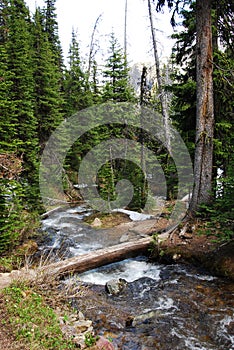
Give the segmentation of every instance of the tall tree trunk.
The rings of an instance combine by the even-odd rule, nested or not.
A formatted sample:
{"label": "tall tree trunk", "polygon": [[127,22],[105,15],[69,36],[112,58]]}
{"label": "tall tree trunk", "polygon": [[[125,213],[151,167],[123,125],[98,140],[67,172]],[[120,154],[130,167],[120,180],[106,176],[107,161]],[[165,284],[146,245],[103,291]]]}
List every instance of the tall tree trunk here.
{"label": "tall tree trunk", "polygon": [[[144,175],[144,179],[143,184],[141,190],[141,205],[144,201],[144,199],[146,191],[146,164],[145,159],[144,142],[143,127],[144,129],[143,120],[143,114],[142,116],[143,111],[141,109],[141,132],[140,136],[141,150],[141,170],[143,171]],[[143,66],[141,77],[140,92],[140,105],[141,107],[144,106],[145,102],[146,87],[147,67]]]}
{"label": "tall tree trunk", "polygon": [[194,159],[194,186],[192,199],[190,207],[190,213],[194,214],[201,203],[207,204],[211,202],[212,196],[212,178],[213,156],[213,144],[214,122],[213,99],[213,82],[212,77],[213,67],[212,62],[213,58],[212,45],[211,9],[211,0],[197,0],[196,4],[197,8],[196,29],[197,27],[197,62],[196,66],[197,94],[196,130],[195,158]]}
{"label": "tall tree trunk", "polygon": [[124,30],[124,51],[125,59],[127,59],[127,13],[128,9],[127,4],[128,6],[128,0],[125,0],[125,15]]}
{"label": "tall tree trunk", "polygon": [[100,14],[97,18],[95,22],[91,36],[89,51],[88,64],[87,81],[88,81],[90,76],[92,63],[94,60],[94,56],[96,52],[95,51],[95,36],[98,26],[99,23],[102,16],[102,14]]}
{"label": "tall tree trunk", "polygon": [[150,22],[151,30],[153,45],[154,54],[156,71],[156,75],[158,87],[159,97],[162,110],[163,119],[165,134],[165,138],[166,146],[169,152],[170,152],[171,147],[170,142],[170,133],[168,109],[167,100],[165,94],[163,90],[163,86],[161,74],[160,69],[160,65],[157,46],[155,30],[153,22],[152,12],[151,5],[151,0],[148,0],[148,9]]}

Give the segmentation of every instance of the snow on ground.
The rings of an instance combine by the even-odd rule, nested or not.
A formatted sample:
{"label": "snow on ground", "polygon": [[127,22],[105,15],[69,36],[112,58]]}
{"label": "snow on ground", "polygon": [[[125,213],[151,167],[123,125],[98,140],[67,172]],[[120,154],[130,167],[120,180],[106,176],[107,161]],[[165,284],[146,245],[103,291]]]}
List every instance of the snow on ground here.
{"label": "snow on ground", "polygon": [[129,215],[130,219],[133,221],[141,221],[153,218],[153,216],[149,214],[145,214],[133,211],[123,209],[119,208],[121,209],[114,209],[111,211],[115,212],[119,212]]}

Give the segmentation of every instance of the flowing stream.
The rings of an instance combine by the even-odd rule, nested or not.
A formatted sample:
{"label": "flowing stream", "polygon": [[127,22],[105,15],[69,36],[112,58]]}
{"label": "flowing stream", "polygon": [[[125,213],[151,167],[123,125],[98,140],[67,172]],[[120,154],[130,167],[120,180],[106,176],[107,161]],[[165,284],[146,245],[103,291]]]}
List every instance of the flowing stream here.
{"label": "flowing stream", "polygon": [[[233,284],[229,281],[211,276],[201,269],[190,265],[165,265],[148,262],[146,257],[139,257],[134,259],[129,259],[80,274],[74,277],[87,289],[85,293],[81,293],[80,297],[73,300],[73,305],[84,312],[86,317],[93,320],[94,327],[97,332],[111,338],[117,349],[144,350],[149,349],[172,350],[184,350],[188,349],[197,350],[229,350],[234,349],[234,317]],[[92,250],[119,243],[123,234],[113,229],[95,229],[86,224],[81,220],[91,213],[84,205],[55,212],[43,221],[43,230],[47,232],[45,238],[40,247],[42,253],[48,252],[57,259],[82,254]],[[127,281],[124,290],[118,295],[110,295],[105,290],[105,284],[114,278],[121,278]]]}

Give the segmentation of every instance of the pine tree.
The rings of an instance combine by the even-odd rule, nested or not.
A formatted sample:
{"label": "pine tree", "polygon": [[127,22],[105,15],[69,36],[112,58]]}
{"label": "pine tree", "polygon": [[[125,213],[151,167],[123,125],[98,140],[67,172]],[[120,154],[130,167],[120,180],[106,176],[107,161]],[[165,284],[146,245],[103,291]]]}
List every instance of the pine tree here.
{"label": "pine tree", "polygon": [[61,89],[61,75],[54,58],[54,53],[45,28],[45,19],[42,11],[38,8],[35,13],[33,27],[32,26],[33,44],[33,64],[34,72],[33,70],[35,84],[34,93],[35,104],[34,108],[34,112],[38,125],[38,134],[41,150],[43,149],[46,142],[54,129],[60,124],[63,119],[63,114],[62,109],[63,105],[63,101]]}
{"label": "pine tree", "polygon": [[[0,155],[1,159],[0,166],[1,175],[0,198],[0,251],[2,252],[10,247],[18,241],[25,230],[26,221],[25,214],[29,209],[38,208],[38,199],[39,195],[38,182],[38,153],[37,122],[34,113],[34,103],[33,98],[34,84],[32,62],[31,22],[28,10],[23,0],[10,0],[1,2],[1,7],[0,20],[1,24],[0,37],[0,107],[1,111],[0,116],[0,128],[1,132],[0,149]],[[22,163],[22,167],[20,167],[20,177],[18,171],[14,175],[14,169],[17,162]]]}
{"label": "pine tree", "polygon": [[64,88],[66,116],[70,116],[75,113],[91,105],[92,103],[92,96],[89,85],[87,82],[87,78],[82,68],[82,64],[80,56],[79,44],[77,40],[74,30],[72,32],[72,38],[69,51],[69,62],[68,67],[65,72]]}
{"label": "pine tree", "polygon": [[24,155],[24,170],[23,174],[31,185],[35,183],[37,175],[38,155],[37,121],[34,115],[34,108],[33,97],[34,87],[32,53],[31,28],[31,23],[28,9],[26,7],[23,0],[10,0],[8,9],[9,13],[7,21],[7,27],[8,31],[7,40],[5,45],[8,63],[7,62],[8,69],[12,75],[12,82],[9,93],[9,98],[15,106],[11,115],[11,122],[14,127],[14,139],[16,151],[18,155]]}
{"label": "pine tree", "polygon": [[1,136],[0,149],[0,153],[5,152],[14,152],[16,149],[15,140],[15,123],[13,123],[12,117],[14,109],[14,102],[11,100],[10,95],[11,88],[13,84],[13,78],[14,74],[8,69],[8,58],[6,46],[6,42],[7,38],[6,34],[8,29],[7,28],[7,6],[3,6],[3,4],[1,4],[0,20],[1,24],[0,29],[0,132]]}
{"label": "pine tree", "polygon": [[45,16],[45,30],[47,34],[48,38],[49,41],[52,47],[52,51],[55,59],[60,71],[62,72],[63,62],[61,43],[60,42],[58,30],[58,26],[56,10],[56,0],[45,0],[46,6],[44,10]]}
{"label": "pine tree", "polygon": [[[69,50],[69,57],[68,67],[65,72],[64,87],[65,109],[65,113],[66,117],[71,116],[79,111],[88,107],[92,105],[92,95],[87,79],[86,75],[82,68],[82,64],[80,56],[79,44],[77,40],[75,33],[73,29],[72,34],[71,42]],[[79,165],[80,155],[87,151],[89,146],[87,140],[86,140],[85,144],[82,140],[77,140],[69,152],[66,161],[66,165],[70,172],[78,169]]]}
{"label": "pine tree", "polygon": [[133,102],[136,100],[134,94],[133,88],[130,86],[129,79],[129,69],[127,66],[127,61],[119,44],[112,31],[110,38],[110,44],[109,53],[110,55],[107,60],[105,68],[103,72],[104,82],[105,83],[102,97],[103,101],[124,102]]}
{"label": "pine tree", "polygon": [[[230,39],[233,33],[233,8],[230,1],[219,1],[213,0],[211,4],[212,6],[212,24],[213,36],[212,40],[213,48],[213,73],[215,126],[214,133],[214,154],[213,171],[213,181],[214,185],[213,190],[213,199],[215,199],[215,206],[217,201],[215,197],[217,194],[215,184],[217,177],[217,169],[222,169],[222,173],[223,179],[219,179],[219,183],[223,181],[223,193],[231,193],[230,188],[233,179],[230,175],[230,169],[232,168],[233,140],[233,72],[233,44]],[[206,2],[197,1],[190,4],[190,10],[182,10],[184,30],[174,36],[177,40],[175,51],[174,50],[176,63],[183,67],[184,74],[180,68],[175,77],[177,83],[173,85],[172,90],[175,96],[173,103],[173,119],[176,120],[185,140],[189,146],[192,156],[194,156],[195,142],[194,142],[196,111],[196,60],[199,60],[195,44],[195,40],[197,35],[196,18],[201,17],[196,14]],[[160,0],[157,5],[163,6],[166,1]],[[176,4],[172,0],[168,5],[172,7]],[[221,41],[221,49],[218,47]],[[225,201],[225,194],[222,199]],[[207,166],[207,161],[204,165]]]}

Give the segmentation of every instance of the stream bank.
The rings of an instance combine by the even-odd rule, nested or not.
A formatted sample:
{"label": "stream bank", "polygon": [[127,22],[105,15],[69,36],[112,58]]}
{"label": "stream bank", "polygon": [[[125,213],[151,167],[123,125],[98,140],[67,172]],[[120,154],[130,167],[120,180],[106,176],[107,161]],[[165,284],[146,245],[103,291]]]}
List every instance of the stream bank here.
{"label": "stream bank", "polygon": [[[75,274],[61,281],[65,287],[68,283],[72,283],[85,290],[84,294],[70,299],[73,307],[82,311],[86,318],[92,320],[95,333],[111,339],[115,349],[148,350],[164,350],[175,349],[204,350],[231,349],[234,345],[234,323],[233,284],[230,280],[216,277],[201,266],[202,260],[195,259],[195,251],[205,258],[217,249],[217,243],[209,241],[209,237],[196,235],[197,225],[192,232],[179,230],[171,233],[168,239],[160,244],[160,249],[152,247],[150,260],[145,256],[124,260],[82,273]],[[50,236],[43,249],[53,249],[55,254],[62,250],[66,257],[73,256],[79,258],[79,255],[126,241],[135,241],[143,237],[148,237],[157,231],[163,232],[164,228],[168,226],[167,217],[163,217],[139,221],[125,222],[111,228],[106,229],[104,219],[93,216],[89,225],[79,218],[85,214],[85,208],[70,208],[66,212],[55,214],[44,221],[44,228],[50,232]],[[105,284],[114,279],[118,281],[124,281],[124,286],[118,294],[107,293]],[[166,251],[166,246],[172,249],[169,255]],[[190,254],[185,254],[186,249]]]}
{"label": "stream bank", "polygon": [[[195,252],[200,251],[201,256],[206,257],[217,250],[217,243],[209,241],[206,236],[197,236],[195,226],[193,232],[186,232],[176,231],[171,234],[168,240],[160,244],[160,249],[155,248],[151,256],[151,262],[144,256],[126,260],[89,271],[84,274],[74,274],[73,277],[61,279],[60,290],[65,291],[69,283],[85,292],[77,295],[71,293],[68,297],[73,307],[82,312],[86,320],[92,320],[93,327],[95,334],[110,338],[115,349],[147,350],[154,349],[166,350],[173,349],[205,350],[232,349],[234,345],[233,290],[233,284],[230,280],[216,277],[201,268],[200,260],[194,257]],[[57,261],[72,256],[79,256],[93,250],[125,241],[147,236],[156,231],[162,232],[168,223],[166,217],[138,222],[128,221],[114,227],[106,229],[103,222],[96,228],[92,224],[95,219],[89,224],[85,223],[83,219],[90,214],[85,207],[80,206],[53,213],[43,221],[44,237],[43,241],[39,242],[37,255],[50,257]],[[114,278],[126,280],[125,286],[119,294],[113,295],[106,292],[105,284]],[[166,245],[172,250],[167,254]]]}
{"label": "stream bank", "polygon": [[167,264],[179,263],[186,264],[192,264],[199,267],[203,267],[213,275],[230,279],[232,281],[234,281],[234,239],[224,242],[217,241],[217,236],[209,236],[198,234],[198,224],[194,224],[191,222],[186,224],[180,229],[178,229],[164,241],[159,244],[153,251],[151,255],[151,260]]}

